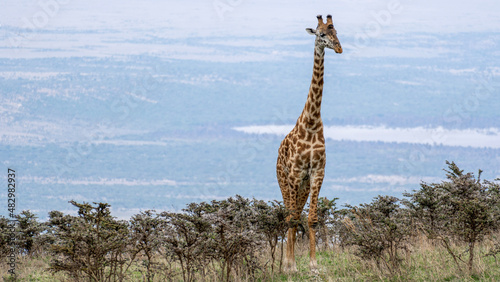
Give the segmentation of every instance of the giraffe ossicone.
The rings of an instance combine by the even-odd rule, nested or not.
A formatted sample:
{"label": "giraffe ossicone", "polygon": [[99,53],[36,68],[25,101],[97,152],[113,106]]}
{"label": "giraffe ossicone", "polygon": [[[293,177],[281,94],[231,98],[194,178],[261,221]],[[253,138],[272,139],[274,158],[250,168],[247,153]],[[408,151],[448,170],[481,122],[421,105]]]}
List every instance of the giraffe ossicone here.
{"label": "giraffe ossicone", "polygon": [[[316,271],[317,267],[315,252],[315,227],[317,223],[317,210],[318,196],[322,185],[325,172],[326,157],[325,150],[325,142],[323,132],[323,124],[321,118],[321,105],[324,80],[324,62],[325,48],[333,49],[337,53],[342,53],[342,47],[337,37],[337,33],[333,25],[332,16],[328,14],[326,23],[323,22],[322,15],[317,15],[318,23],[316,29],[306,28],[307,32],[316,36],[315,40],[313,73],[308,95],[304,108],[294,127],[281,143],[278,152],[277,167],[277,177],[285,205],[291,212],[291,214],[286,220],[290,222],[297,222],[308,198],[310,195],[310,206],[308,219],[310,246],[310,267],[312,271]],[[285,264],[286,269],[290,271],[297,271],[294,253],[297,229],[297,225],[291,225],[288,231]]]}

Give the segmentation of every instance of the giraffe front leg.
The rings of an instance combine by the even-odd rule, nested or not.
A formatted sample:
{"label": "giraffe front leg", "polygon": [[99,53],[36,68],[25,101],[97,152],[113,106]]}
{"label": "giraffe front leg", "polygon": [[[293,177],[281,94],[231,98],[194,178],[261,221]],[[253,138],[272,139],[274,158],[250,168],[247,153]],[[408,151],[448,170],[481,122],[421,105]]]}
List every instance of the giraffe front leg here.
{"label": "giraffe front leg", "polygon": [[294,249],[296,240],[296,236],[297,228],[295,227],[290,227],[288,231],[287,240],[287,251],[285,259],[285,271],[288,272],[297,272],[296,262],[295,260],[294,253]]}
{"label": "giraffe front leg", "polygon": [[[308,219],[309,233],[309,237],[310,243],[309,241],[310,255],[310,270],[314,272],[317,271],[317,262],[315,249],[316,245],[316,232],[315,228],[317,224],[317,201],[318,200],[314,201],[313,202],[314,196],[312,192],[311,198],[311,202]],[[316,205],[313,205],[314,202],[316,202]],[[317,199],[317,195],[316,198]]]}
{"label": "giraffe front leg", "polygon": [[297,228],[296,222],[300,219],[300,215],[301,211],[298,205],[297,200],[301,179],[295,175],[301,175],[299,174],[294,174],[289,176],[289,209],[291,213],[287,220],[289,224],[289,228],[287,238],[287,249],[286,258],[285,264],[288,271],[293,272],[297,272],[294,250],[295,248]]}
{"label": "giraffe front leg", "polygon": [[310,202],[310,206],[308,218],[309,233],[310,243],[310,270],[313,272],[317,272],[316,247],[316,228],[318,221],[318,216],[317,212],[318,208],[318,198],[320,189],[323,181],[324,175],[324,170],[319,170],[315,175],[314,179],[312,179],[311,188]]}

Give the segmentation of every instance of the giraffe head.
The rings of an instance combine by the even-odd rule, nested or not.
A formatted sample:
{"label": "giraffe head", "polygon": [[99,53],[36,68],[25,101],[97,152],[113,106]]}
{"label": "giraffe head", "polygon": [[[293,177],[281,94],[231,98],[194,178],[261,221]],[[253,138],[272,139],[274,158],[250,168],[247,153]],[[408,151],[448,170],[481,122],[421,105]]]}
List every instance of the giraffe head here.
{"label": "giraffe head", "polygon": [[332,49],[337,53],[342,53],[342,48],[338,38],[337,33],[333,25],[332,16],[327,14],[327,20],[326,24],[324,23],[321,15],[317,16],[318,21],[318,25],[316,29],[306,28],[306,30],[309,34],[316,35],[316,45],[320,47],[326,47]]}

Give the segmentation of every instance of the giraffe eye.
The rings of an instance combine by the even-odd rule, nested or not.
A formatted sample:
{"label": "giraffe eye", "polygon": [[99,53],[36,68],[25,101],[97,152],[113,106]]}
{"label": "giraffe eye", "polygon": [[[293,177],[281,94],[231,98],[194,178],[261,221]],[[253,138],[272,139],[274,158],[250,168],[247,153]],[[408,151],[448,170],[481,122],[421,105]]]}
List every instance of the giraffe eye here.
{"label": "giraffe eye", "polygon": [[320,33],[320,37],[324,37],[326,35],[324,33]]}
{"label": "giraffe eye", "polygon": [[331,24],[327,27],[330,29],[333,29],[333,24]]}

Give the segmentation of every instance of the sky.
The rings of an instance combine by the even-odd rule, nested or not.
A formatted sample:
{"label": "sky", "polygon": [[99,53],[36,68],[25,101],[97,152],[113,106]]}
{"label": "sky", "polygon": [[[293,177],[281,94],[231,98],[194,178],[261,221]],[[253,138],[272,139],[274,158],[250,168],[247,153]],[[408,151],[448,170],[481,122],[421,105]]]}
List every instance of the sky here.
{"label": "sky", "polygon": [[[332,14],[337,31],[345,49],[362,45],[369,47],[372,40],[392,34],[430,32],[443,33],[496,31],[500,25],[500,2],[492,0],[467,1],[399,0],[378,0],[372,1],[350,0],[326,1],[298,1],[200,0],[190,1],[188,6],[184,1],[162,1],[158,0],[132,1],[107,1],[49,0],[32,1],[24,0],[3,0],[0,12],[0,28],[0,57],[6,58],[21,57],[76,56],[105,56],[152,53],[171,58],[205,58],[209,60],[222,60],[225,56],[217,56],[217,50],[196,48],[196,44],[165,47],[161,44],[141,44],[141,37],[145,41],[152,37],[160,39],[188,38],[193,40],[214,41],[219,42],[223,39],[225,45],[249,47],[253,46],[274,45],[286,50],[286,38],[308,27],[315,27],[316,14]],[[53,48],[54,52],[35,52],[37,48]],[[362,53],[370,52],[370,48],[363,48]],[[129,43],[123,43],[123,39],[130,39]],[[10,47],[17,47],[14,53]]]}

